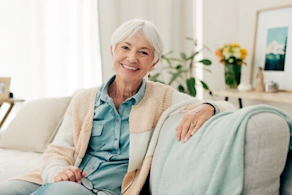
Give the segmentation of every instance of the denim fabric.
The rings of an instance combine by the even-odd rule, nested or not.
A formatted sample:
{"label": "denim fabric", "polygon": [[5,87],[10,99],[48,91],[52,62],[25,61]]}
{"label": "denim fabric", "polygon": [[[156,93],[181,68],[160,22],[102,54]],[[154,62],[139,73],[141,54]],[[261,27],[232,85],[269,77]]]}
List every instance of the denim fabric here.
{"label": "denim fabric", "polygon": [[127,171],[129,158],[129,116],[132,106],[141,101],[144,95],[146,86],[146,82],[144,79],[137,93],[123,102],[117,110],[112,99],[108,94],[108,88],[111,82],[115,79],[114,75],[108,82],[101,86],[97,95],[94,111],[93,126],[88,149],[84,158],[79,167],[82,171],[83,168],[87,173],[86,177],[93,182],[94,188],[101,189],[106,189],[120,195],[121,185],[124,177]]}
{"label": "denim fabric", "polygon": [[78,183],[69,181],[63,181],[61,182],[51,183],[45,184],[38,189],[38,190],[31,194],[32,195],[94,195],[94,193],[87,189],[82,185]]}
{"label": "denim fabric", "polygon": [[29,195],[35,191],[40,187],[40,185],[33,183],[25,181],[19,180],[12,180],[1,183],[0,184],[0,195]]}

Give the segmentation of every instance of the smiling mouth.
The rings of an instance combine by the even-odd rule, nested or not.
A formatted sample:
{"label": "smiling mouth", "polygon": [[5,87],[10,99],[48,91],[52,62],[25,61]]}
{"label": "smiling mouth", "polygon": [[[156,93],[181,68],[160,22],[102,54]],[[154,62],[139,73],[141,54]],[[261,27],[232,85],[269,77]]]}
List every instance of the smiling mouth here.
{"label": "smiling mouth", "polygon": [[121,64],[125,69],[132,70],[138,70],[140,69],[132,67],[122,64]]}

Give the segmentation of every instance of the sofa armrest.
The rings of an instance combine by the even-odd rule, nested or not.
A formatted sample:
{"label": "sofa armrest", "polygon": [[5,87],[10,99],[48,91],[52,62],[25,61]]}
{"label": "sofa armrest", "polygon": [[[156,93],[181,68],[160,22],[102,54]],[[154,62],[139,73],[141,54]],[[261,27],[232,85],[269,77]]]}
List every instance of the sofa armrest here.
{"label": "sofa armrest", "polygon": [[244,163],[244,177],[243,194],[279,194],[280,182],[280,176],[285,166],[289,144],[290,132],[286,121],[278,115],[270,113],[260,113],[250,118],[246,129]]}
{"label": "sofa armrest", "polygon": [[[244,148],[243,165],[244,167],[242,189],[243,190],[242,194],[279,194],[280,184],[280,177],[285,166],[289,144],[290,134],[288,125],[284,118],[269,112],[255,113],[251,118],[248,119],[245,131],[242,138],[244,138]],[[170,140],[171,131],[175,131],[175,128],[178,122],[182,117],[177,114],[174,115],[169,117],[165,122],[160,133],[159,140],[157,144],[153,158],[150,175],[150,190],[156,189],[156,182],[160,180],[160,175],[169,175],[169,172],[175,172],[178,170],[170,170],[164,167],[163,170],[157,169],[161,166],[161,162],[169,162],[174,159],[178,160],[185,159],[182,162],[188,161],[193,163],[194,167],[199,167],[196,161],[190,161],[190,155],[182,155],[185,158],[180,158],[179,155],[174,156],[178,158],[169,158],[170,153],[167,148],[177,146],[174,142],[176,140]],[[186,175],[189,184],[193,180],[194,183],[198,179],[202,179],[202,175]],[[194,150],[193,152],[197,154],[206,154],[204,157],[207,162],[209,158],[207,147],[206,150]],[[217,136],[222,132],[230,128],[220,128],[214,131],[213,137]],[[210,148],[217,146],[214,142],[210,142],[212,146]],[[181,145],[184,149],[185,154],[189,149]],[[161,161],[160,159],[168,159],[164,161]],[[191,141],[195,143],[193,137]],[[205,140],[205,137],[199,141]],[[165,144],[167,140],[170,143]],[[216,162],[214,162],[214,167],[219,165],[215,166]],[[189,171],[189,173],[195,173],[193,172]],[[216,134],[218,130],[219,134]]]}

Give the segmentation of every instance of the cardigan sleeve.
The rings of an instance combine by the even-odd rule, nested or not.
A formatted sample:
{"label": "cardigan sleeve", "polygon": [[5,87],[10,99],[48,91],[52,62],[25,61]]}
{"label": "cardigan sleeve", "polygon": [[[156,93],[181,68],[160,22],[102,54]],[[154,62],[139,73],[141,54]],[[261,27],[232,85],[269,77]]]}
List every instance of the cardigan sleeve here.
{"label": "cardigan sleeve", "polygon": [[50,183],[54,182],[54,177],[61,171],[65,168],[71,165],[74,165],[74,148],[72,126],[72,117],[67,113],[66,113],[62,124],[60,127],[58,132],[53,142],[49,145],[47,149],[44,153],[42,158],[41,167],[41,176],[44,183]]}
{"label": "cardigan sleeve", "polygon": [[74,166],[77,158],[80,153],[84,154],[87,148],[88,141],[90,137],[90,131],[92,127],[92,121],[94,106],[95,99],[98,87],[94,87],[80,92],[73,97],[67,110],[63,121],[53,142],[49,145],[47,149],[44,153],[42,158],[41,167],[41,176],[44,183],[50,183],[54,182],[54,177],[61,171],[65,168],[69,166]]}

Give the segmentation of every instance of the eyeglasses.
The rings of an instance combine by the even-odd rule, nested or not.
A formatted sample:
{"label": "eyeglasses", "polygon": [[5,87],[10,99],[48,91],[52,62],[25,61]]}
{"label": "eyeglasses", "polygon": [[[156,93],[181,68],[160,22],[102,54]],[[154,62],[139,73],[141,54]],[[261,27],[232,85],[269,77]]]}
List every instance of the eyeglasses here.
{"label": "eyeglasses", "polygon": [[[81,180],[81,183],[84,187],[92,192],[97,195],[111,195],[110,193],[103,190],[95,189],[91,180],[90,181],[87,177],[83,177]],[[130,184],[129,185],[121,194],[122,195],[130,188],[134,181],[136,177],[137,170],[136,168],[134,175],[134,176]],[[81,171],[81,174],[84,170],[84,169],[93,155],[91,155],[87,160]],[[95,153],[102,148],[105,144],[103,144],[103,145],[99,147],[99,148],[94,151],[94,153]]]}
{"label": "eyeglasses", "polygon": [[[93,184],[87,177],[83,177],[81,181],[81,183],[84,187],[92,192],[97,195],[111,195],[110,193],[103,190],[95,189]],[[81,174],[84,170],[84,169],[93,155],[91,155],[86,162],[82,170],[81,169]],[[94,151],[94,153],[95,153],[102,148],[105,144],[103,144],[103,145],[99,147],[99,148]]]}

